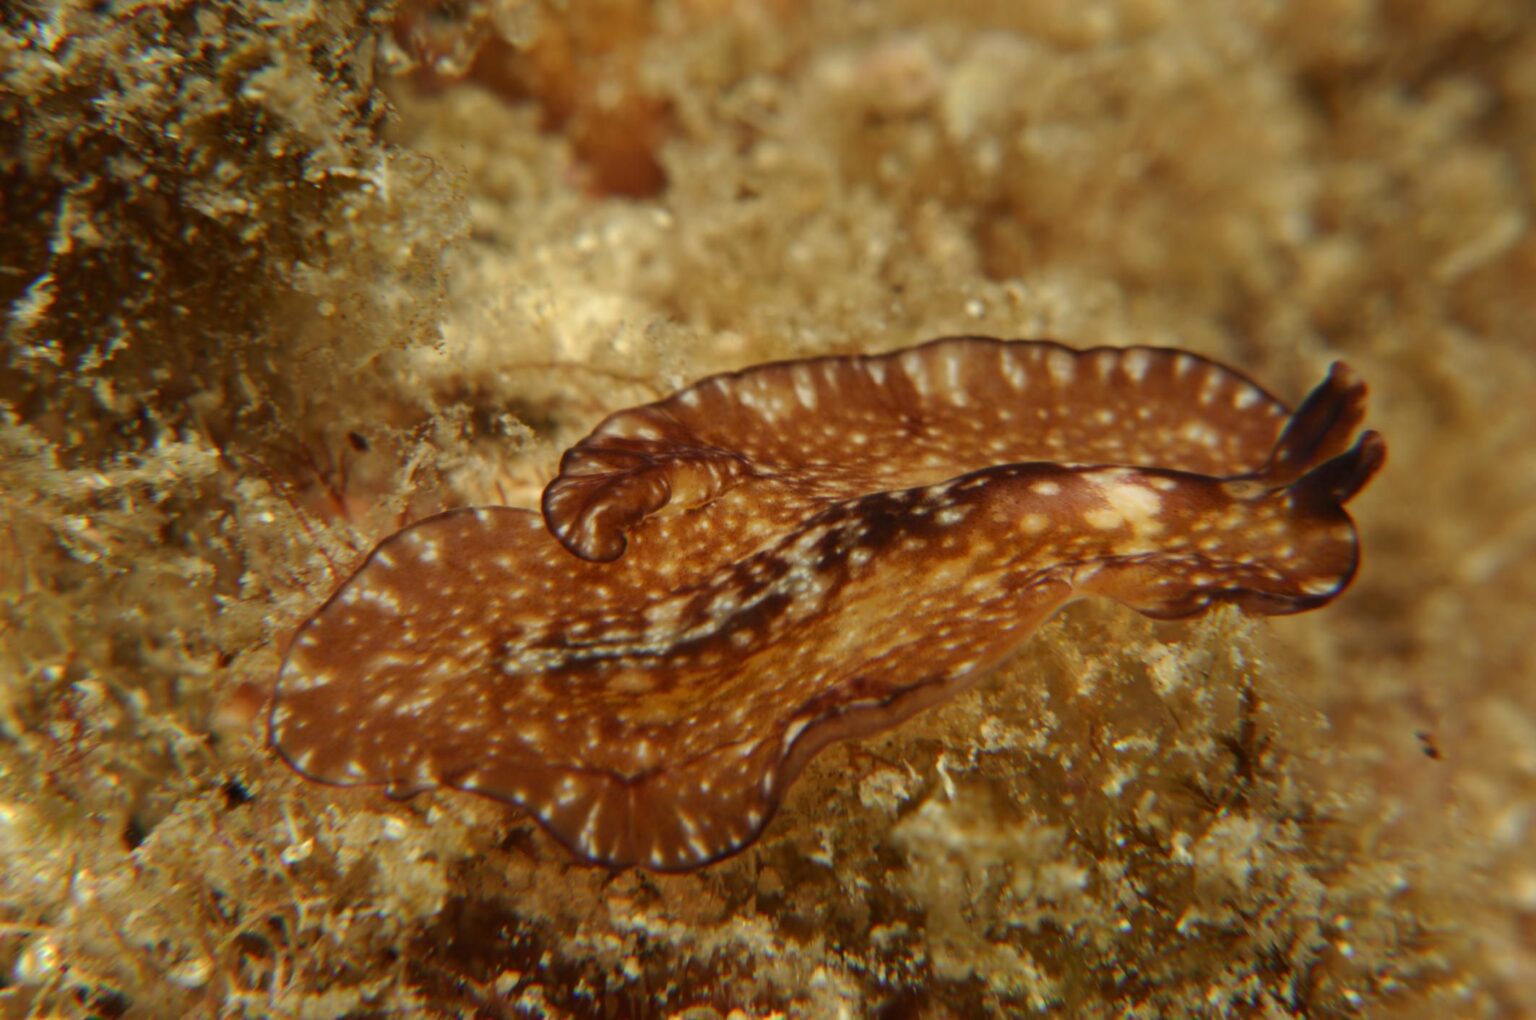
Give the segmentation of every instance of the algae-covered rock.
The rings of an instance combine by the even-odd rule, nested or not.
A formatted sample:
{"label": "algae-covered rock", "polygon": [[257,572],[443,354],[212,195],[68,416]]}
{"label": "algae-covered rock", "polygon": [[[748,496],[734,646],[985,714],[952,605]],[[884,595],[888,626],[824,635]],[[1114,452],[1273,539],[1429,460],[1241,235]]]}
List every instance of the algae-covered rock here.
{"label": "algae-covered rock", "polygon": [[7,310],[0,394],[76,464],[198,432],[228,444],[249,429],[295,430],[320,403],[331,413],[359,390],[380,401],[386,392],[373,381],[385,351],[433,338],[442,249],[458,208],[429,160],[379,141],[385,106],[375,80],[377,37],[388,16],[386,4],[176,3],[142,5],[22,2],[4,14],[4,88],[0,96],[6,231],[0,242],[0,302]]}
{"label": "algae-covered rock", "polygon": [[[1228,1016],[1535,1017],[1536,649],[1525,617],[1536,596],[1535,291],[1536,15],[1520,0],[1478,4],[854,3],[475,0],[469,3],[22,2],[0,17],[0,1016]],[[1192,623],[1153,623],[1113,605],[1073,605],[980,688],[878,739],[833,748],[811,764],[761,842],[719,865],[673,877],[582,868],[526,818],[472,796],[439,791],[407,801],[303,782],[266,749],[263,710],[286,639],[372,544],[406,520],[466,501],[534,505],[561,452],[611,410],[649,400],[704,374],[769,358],[893,347],[957,332],[1183,346],[1234,363],[1290,399],[1342,356],[1365,377],[1393,462],[1355,504],[1366,559],[1352,591],[1322,612],[1278,621],[1223,611]]]}

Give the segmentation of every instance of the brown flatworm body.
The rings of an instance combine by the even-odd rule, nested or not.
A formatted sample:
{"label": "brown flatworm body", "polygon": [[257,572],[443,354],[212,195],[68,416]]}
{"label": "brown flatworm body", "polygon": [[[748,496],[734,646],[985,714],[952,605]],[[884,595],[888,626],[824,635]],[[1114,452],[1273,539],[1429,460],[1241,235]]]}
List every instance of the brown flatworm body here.
{"label": "brown flatworm body", "polygon": [[1142,347],[1075,350],[1053,343],[959,336],[888,354],[785,361],[707,378],[661,401],[612,415],[567,453],[537,512],[499,507],[456,510],[420,521],[387,538],[296,634],[280,674],[269,726],[274,747],[303,776],[338,785],[379,784],[402,796],[446,785],[519,805],[580,858],[607,866],[687,871],[741,850],[760,835],[796,774],[829,742],[877,733],[968,686],[1015,650],[1041,621],[1071,599],[1103,595],[1155,617],[1186,617],[1223,602],[1268,615],[1309,610],[1334,599],[1353,577],[1359,552],[1346,504],[1382,465],[1386,447],[1374,431],[1359,435],[1366,387],[1339,364],[1294,412],[1237,372],[1183,351]]}

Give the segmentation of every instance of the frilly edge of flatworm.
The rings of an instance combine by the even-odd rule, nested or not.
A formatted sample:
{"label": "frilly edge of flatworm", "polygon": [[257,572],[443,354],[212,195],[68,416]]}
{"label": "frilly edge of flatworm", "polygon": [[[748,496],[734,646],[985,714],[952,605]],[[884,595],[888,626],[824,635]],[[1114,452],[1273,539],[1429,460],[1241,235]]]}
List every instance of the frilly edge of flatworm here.
{"label": "frilly edge of flatworm", "polygon": [[1225,477],[1256,469],[1268,455],[1289,409],[1246,376],[1209,359],[1182,350],[1144,346],[1073,349],[1052,341],[1011,341],[956,335],[880,355],[835,355],[771,363],[707,377],[660,401],[614,413],[562,457],[559,474],[545,489],[541,506],[550,529],[569,550],[586,560],[611,561],[622,555],[630,528],[663,508],[699,505],[750,478],[794,478],[825,502],[864,492],[928,484],[992,464],[1027,461],[1151,465]]}

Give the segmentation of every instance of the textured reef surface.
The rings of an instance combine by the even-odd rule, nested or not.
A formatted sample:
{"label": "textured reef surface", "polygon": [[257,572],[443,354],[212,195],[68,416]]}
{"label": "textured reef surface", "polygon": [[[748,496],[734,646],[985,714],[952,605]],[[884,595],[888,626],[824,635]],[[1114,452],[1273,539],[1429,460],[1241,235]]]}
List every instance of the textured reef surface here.
{"label": "textured reef surface", "polygon": [[[1536,194],[1536,14],[1524,0],[1460,3],[889,2],[542,0],[96,3],[19,0],[0,19],[0,1016],[922,1017],[999,1016],[1536,1017],[1536,640],[1525,618],[1536,599]],[[268,744],[268,721],[289,641],[383,540],[419,520],[471,521],[475,505],[562,527],[560,555],[621,564],[718,486],[734,492],[740,460],[641,463],[623,443],[583,442],[613,412],[655,403],[697,379],[777,359],[883,354],[952,334],[1059,338],[1080,346],[1182,348],[1299,398],[1339,359],[1372,385],[1370,424],[1391,440],[1393,460],[1349,503],[1364,561],[1328,611],[1281,618],[1226,605],[1189,620],[1154,620],[1106,599],[1068,605],[969,689],[894,728],[856,729],[796,760],[765,832],[705,868],[613,871],[578,860],[522,809],[444,788],[402,799],[305,781]],[[884,579],[859,590],[863,636],[897,649],[926,616],[921,591]],[[1132,481],[1095,478],[1105,534],[1136,540]],[[853,415],[857,396],[817,375],[780,390]],[[777,464],[771,429],[757,427],[748,460]],[[952,421],[985,441],[997,430],[958,404]],[[837,482],[818,474],[788,486],[812,502]],[[920,436],[884,460],[921,461]]]}

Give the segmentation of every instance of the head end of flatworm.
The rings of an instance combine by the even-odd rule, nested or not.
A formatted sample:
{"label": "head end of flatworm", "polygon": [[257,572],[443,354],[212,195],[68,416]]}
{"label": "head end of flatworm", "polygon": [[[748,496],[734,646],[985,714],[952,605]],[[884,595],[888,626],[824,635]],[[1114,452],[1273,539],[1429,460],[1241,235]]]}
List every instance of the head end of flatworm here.
{"label": "head end of flatworm", "polygon": [[[1387,445],[1380,434],[1370,429],[1353,438],[1353,432],[1363,417],[1365,387],[1345,366],[1336,364],[1328,377],[1302,404],[1282,435],[1269,470],[1283,477],[1298,467],[1305,468],[1297,477],[1248,501],[1251,513],[1276,522],[1254,528],[1253,549],[1248,558],[1270,566],[1272,578],[1239,590],[1235,601],[1254,612],[1286,614],[1316,609],[1336,599],[1353,582],[1360,560],[1358,533],[1346,507],[1384,465]],[[1266,536],[1271,529],[1277,529],[1277,540]],[[1262,481],[1273,482],[1273,473]]]}
{"label": "head end of flatworm", "polygon": [[1354,438],[1365,416],[1368,387],[1348,365],[1335,361],[1326,379],[1311,391],[1287,422],[1268,464],[1258,474],[1258,482],[1274,491],[1289,509],[1286,546],[1308,553],[1294,556],[1290,573],[1298,578],[1299,591],[1279,608],[1252,607],[1267,612],[1294,612],[1317,608],[1333,600],[1349,586],[1359,566],[1359,543],[1354,524],[1344,508],[1385,464],[1387,444],[1380,434],[1369,429]]}
{"label": "head end of flatworm", "polygon": [[1259,553],[1270,553],[1280,580],[1239,601],[1252,610],[1269,613],[1292,613],[1318,608],[1336,599],[1352,582],[1359,566],[1359,537],[1346,506],[1363,489],[1386,462],[1386,442],[1379,433],[1370,429],[1355,435],[1365,417],[1368,388],[1358,374],[1343,362],[1334,362],[1326,379],[1310,392],[1285,425],[1268,464],[1258,474],[1258,481],[1270,492],[1254,500],[1252,505],[1283,507],[1280,546],[1288,555],[1273,556],[1275,541],[1256,541]]}
{"label": "head end of flatworm", "polygon": [[[1264,465],[1223,479],[1151,470],[1138,478],[1129,494],[1117,484],[1104,487],[1110,506],[1085,513],[1085,521],[1115,523],[1141,512],[1140,531],[1155,533],[1161,546],[1149,557],[1106,555],[1080,572],[1079,592],[1110,596],[1154,618],[1175,618],[1196,615],[1219,603],[1233,603],[1254,614],[1285,615],[1316,609],[1336,599],[1351,584],[1359,565],[1359,538],[1346,506],[1385,463],[1386,445],[1380,434],[1370,430],[1354,436],[1365,414],[1366,386],[1347,366],[1338,363],[1285,422]],[[1121,553],[1149,548],[1133,522]]]}

